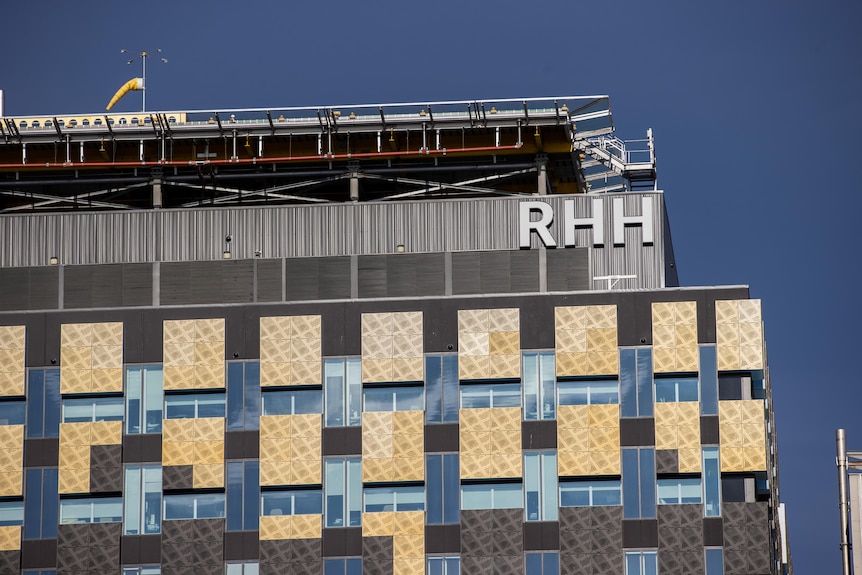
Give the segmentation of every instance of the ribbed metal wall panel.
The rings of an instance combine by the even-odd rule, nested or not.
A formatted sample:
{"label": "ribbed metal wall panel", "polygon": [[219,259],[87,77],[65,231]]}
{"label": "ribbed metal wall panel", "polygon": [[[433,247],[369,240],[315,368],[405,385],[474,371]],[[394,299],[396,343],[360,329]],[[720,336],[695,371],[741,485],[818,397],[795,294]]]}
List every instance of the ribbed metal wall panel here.
{"label": "ribbed metal wall panel", "polygon": [[[663,194],[655,192],[588,196],[542,196],[507,198],[423,201],[238,208],[206,208],[182,210],[48,214],[0,216],[0,267],[44,266],[53,255],[66,265],[85,264],[221,260],[223,251],[229,248],[234,259],[254,258],[259,251],[264,258],[291,258],[395,253],[398,245],[404,245],[407,253],[519,250],[518,202],[537,199],[553,206],[556,215],[552,234],[562,247],[564,200],[575,200],[578,213],[591,213],[591,201],[599,196],[604,203],[605,246],[593,248],[591,260],[592,276],[637,275],[636,279],[619,281],[617,289],[663,287],[664,274]],[[626,247],[613,247],[613,197],[624,197],[627,215],[641,213],[641,196],[654,197],[653,223],[655,238],[653,245],[641,245],[641,227],[626,227]],[[576,230],[577,246],[591,245],[592,230]],[[590,289],[603,289],[605,282],[595,281]],[[539,238],[533,233],[532,248],[539,248]],[[229,245],[224,241],[227,235],[233,237]]]}

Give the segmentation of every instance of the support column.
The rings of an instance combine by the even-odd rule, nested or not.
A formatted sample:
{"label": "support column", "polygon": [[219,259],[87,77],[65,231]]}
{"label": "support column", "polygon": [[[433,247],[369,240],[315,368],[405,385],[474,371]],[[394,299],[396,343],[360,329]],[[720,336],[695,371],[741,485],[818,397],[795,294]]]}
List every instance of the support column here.
{"label": "support column", "polygon": [[544,154],[538,154],[536,157],[538,177],[537,188],[537,195],[547,195],[548,186],[547,169],[548,157]]}
{"label": "support column", "polygon": [[348,164],[349,174],[349,197],[352,202],[358,202],[359,198],[359,162],[351,162]]}

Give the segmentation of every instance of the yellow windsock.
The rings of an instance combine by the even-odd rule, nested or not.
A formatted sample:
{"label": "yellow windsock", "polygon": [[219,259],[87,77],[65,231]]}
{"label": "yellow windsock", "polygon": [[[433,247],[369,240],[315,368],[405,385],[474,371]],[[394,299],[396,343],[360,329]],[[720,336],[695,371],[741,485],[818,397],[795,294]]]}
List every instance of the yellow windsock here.
{"label": "yellow windsock", "polygon": [[144,80],[141,78],[133,78],[124,84],[114,95],[107,106],[105,111],[109,111],[124,95],[130,91],[144,90]]}

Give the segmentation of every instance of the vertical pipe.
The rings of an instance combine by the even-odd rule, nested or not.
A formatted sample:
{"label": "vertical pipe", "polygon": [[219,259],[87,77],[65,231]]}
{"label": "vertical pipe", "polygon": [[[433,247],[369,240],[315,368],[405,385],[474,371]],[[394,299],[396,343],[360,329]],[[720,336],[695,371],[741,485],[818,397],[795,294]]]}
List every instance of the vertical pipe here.
{"label": "vertical pipe", "polygon": [[839,504],[841,535],[840,544],[840,548],[842,556],[842,571],[843,575],[850,575],[850,562],[848,538],[848,521],[847,498],[846,481],[847,483],[847,459],[845,429],[838,429],[836,432],[836,446],[837,456],[836,463],[838,468],[839,480]]}

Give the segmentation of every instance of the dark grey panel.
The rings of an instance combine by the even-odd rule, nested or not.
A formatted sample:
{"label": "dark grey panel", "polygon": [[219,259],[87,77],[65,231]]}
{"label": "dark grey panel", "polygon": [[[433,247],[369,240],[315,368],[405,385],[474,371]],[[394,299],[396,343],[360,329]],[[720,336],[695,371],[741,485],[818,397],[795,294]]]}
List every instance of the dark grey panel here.
{"label": "dark grey panel", "polygon": [[521,425],[522,449],[555,449],[557,446],[557,420],[544,420],[542,421],[523,421]]}
{"label": "dark grey panel", "polygon": [[286,293],[287,301],[296,301],[326,299],[346,299],[350,297],[350,257],[307,258],[286,259]]}
{"label": "dark grey panel", "polygon": [[426,453],[453,452],[459,451],[459,424],[433,424],[425,426],[424,441],[424,449]]}
{"label": "dark grey panel", "polygon": [[18,574],[20,567],[20,551],[0,551],[0,573]]}
{"label": "dark grey panel", "polygon": [[[445,254],[441,253],[431,253],[427,254],[416,254],[414,257],[414,263],[416,274],[416,288],[415,295],[418,297],[444,295],[445,291]],[[401,261],[395,255],[397,265],[401,265]]]}
{"label": "dark grey panel", "polygon": [[720,374],[718,378],[719,394],[719,400],[743,400],[742,390],[743,380],[740,374],[731,373],[729,374]]}
{"label": "dark grey panel", "polygon": [[555,349],[555,331],[554,306],[553,301],[546,298],[523,298],[520,303],[520,346],[522,350],[544,350]]}
{"label": "dark grey panel", "polygon": [[323,557],[356,556],[361,556],[362,552],[362,541],[361,528],[324,528],[323,531],[322,553]]}
{"label": "dark grey panel", "polygon": [[161,462],[161,434],[123,435],[122,458],[123,463],[146,463],[151,462],[156,463]]}
{"label": "dark grey panel", "polygon": [[4,295],[0,300],[0,311],[12,311],[46,309],[57,309],[59,304],[59,265],[49,267],[15,268],[0,268],[0,289]]}
{"label": "dark grey panel", "polygon": [[81,548],[89,546],[90,542],[90,529],[88,524],[62,524],[58,526],[58,550],[61,551],[65,548]]}
{"label": "dark grey panel", "polygon": [[725,516],[727,516],[727,510],[733,508],[733,506],[728,507],[728,505],[736,502],[741,503],[745,502],[745,477],[741,475],[722,475],[721,479],[722,493],[722,501]]}
{"label": "dark grey panel", "polygon": [[[104,571],[117,570],[120,563],[120,549],[118,544],[109,546],[105,545],[93,546],[89,547],[89,571]],[[120,543],[117,539],[116,543]]]}
{"label": "dark grey panel", "polygon": [[720,443],[719,424],[719,420],[718,416],[701,416],[700,421],[701,445],[717,445]]}
{"label": "dark grey panel", "polygon": [[461,532],[460,525],[456,524],[454,525],[426,525],[425,530],[425,552],[431,554],[431,553],[448,554],[459,554],[461,551]]}
{"label": "dark grey panel", "polygon": [[253,301],[253,270],[254,260],[227,260],[223,261],[195,262],[163,262],[160,268],[160,304],[165,305],[195,305],[225,303],[249,303]]}
{"label": "dark grey panel", "polygon": [[145,535],[143,536],[122,536],[120,540],[120,564],[125,565],[156,564],[161,563],[161,535]]}
{"label": "dark grey panel", "polygon": [[655,453],[656,473],[660,475],[663,474],[675,474],[679,472],[678,459],[678,452],[676,449],[666,450],[660,450],[656,449]]}
{"label": "dark grey panel", "polygon": [[55,568],[57,560],[57,539],[42,539],[40,540],[23,540],[21,544],[21,565],[22,569],[26,569]]}
{"label": "dark grey panel", "polygon": [[278,540],[265,540],[260,542],[260,560],[262,564],[273,564],[281,566],[287,564],[291,557],[290,552],[290,541]]}
{"label": "dark grey panel", "polygon": [[225,459],[257,459],[259,456],[260,432],[256,430],[252,431],[225,431]]}
{"label": "dark grey panel", "polygon": [[193,488],[193,467],[190,465],[182,466],[164,466],[162,471],[163,483],[163,489],[167,491],[172,490],[184,490]]}
{"label": "dark grey panel", "polygon": [[622,523],[622,546],[625,548],[654,548],[658,546],[658,524],[656,519],[641,519],[639,520],[624,520]]}
{"label": "dark grey panel", "polygon": [[462,554],[461,561],[461,573],[473,575],[495,575],[495,569],[493,557],[487,556],[466,556]]}
{"label": "dark grey panel", "polygon": [[93,493],[120,493],[123,488],[123,474],[122,467],[92,467],[90,470],[90,491]]}
{"label": "dark grey panel", "polygon": [[452,254],[452,293],[456,295],[463,294],[473,294],[478,293],[482,290],[479,282],[480,256],[478,252],[461,252]]}
{"label": "dark grey panel", "polygon": [[479,252],[479,283],[474,285],[479,288],[479,292],[472,293],[506,293],[511,292],[511,259],[508,252]]}
{"label": "dark grey panel", "polygon": [[329,428],[324,428],[322,434],[322,446],[323,456],[334,456],[361,455],[362,451],[362,431],[361,427],[333,427]]}
{"label": "dark grey panel", "polygon": [[152,264],[146,263],[137,264],[110,264],[79,266],[68,266],[64,268],[64,307],[68,309],[113,307],[150,306],[153,300],[152,287]]}
{"label": "dark grey panel", "polygon": [[223,552],[225,561],[254,561],[258,560],[260,556],[259,541],[259,533],[256,531],[242,531],[238,532],[225,532],[224,537],[224,548]]}
{"label": "dark grey panel", "polygon": [[494,522],[492,517],[491,510],[462,510],[460,515],[461,523],[460,522],[462,536],[467,532],[486,532],[493,531]]}
{"label": "dark grey panel", "polygon": [[517,293],[539,292],[539,250],[509,251],[510,263],[510,291]]}
{"label": "dark grey panel", "polygon": [[282,259],[260,259],[255,262],[256,268],[256,301],[261,302],[275,302],[282,301]]}
{"label": "dark grey panel", "polygon": [[723,530],[723,521],[721,517],[709,517],[707,518],[703,518],[703,545],[706,547],[718,547],[724,545]]}
{"label": "dark grey panel", "polygon": [[547,258],[547,286],[549,291],[579,291],[591,289],[589,273],[589,248],[569,248],[565,249],[552,249],[546,250]]}
{"label": "dark grey panel", "polygon": [[571,531],[576,532],[586,531],[592,527],[592,519],[591,508],[587,507],[561,507],[559,511],[559,520],[561,532]]}
{"label": "dark grey panel", "polygon": [[56,560],[58,572],[63,573],[87,573],[90,561],[90,547],[85,546],[83,547],[62,547],[58,549]]}
{"label": "dark grey panel", "polygon": [[523,548],[525,551],[536,550],[559,550],[561,547],[560,526],[559,522],[531,522],[523,523]]}
{"label": "dark grey panel", "polygon": [[[383,255],[379,256],[358,256],[358,286],[360,298],[378,298],[387,296],[387,256]],[[410,280],[410,285],[402,287],[406,292],[411,288],[415,290],[415,274]],[[406,282],[408,279],[408,274],[401,273],[401,282]]]}
{"label": "dark grey panel", "polygon": [[620,446],[625,447],[650,446],[655,445],[655,427],[654,418],[649,418],[642,417],[638,418],[622,418],[620,421]]}
{"label": "dark grey panel", "polygon": [[376,563],[387,563],[391,564],[393,556],[393,538],[389,536],[362,537],[362,553],[363,563],[367,562]]}
{"label": "dark grey panel", "polygon": [[59,459],[59,438],[45,438],[41,439],[24,439],[24,467],[57,467]]}

